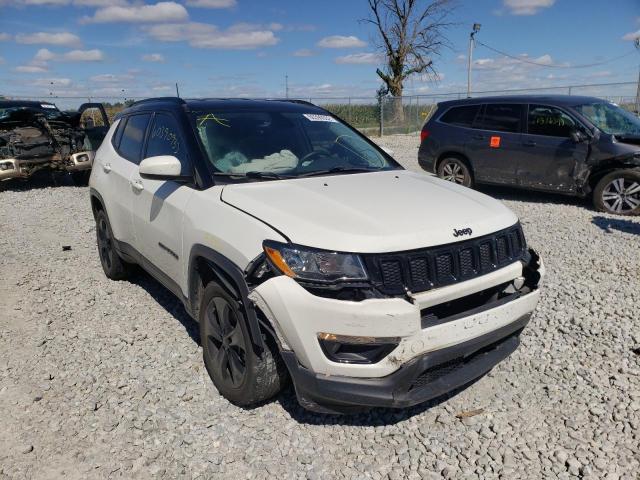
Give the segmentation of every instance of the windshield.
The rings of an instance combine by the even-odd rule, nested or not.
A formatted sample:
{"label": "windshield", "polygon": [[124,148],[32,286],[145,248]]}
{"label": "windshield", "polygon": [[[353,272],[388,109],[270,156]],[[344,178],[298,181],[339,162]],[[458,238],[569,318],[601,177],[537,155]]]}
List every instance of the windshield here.
{"label": "windshield", "polygon": [[8,107],[0,107],[0,119],[4,119],[9,117],[11,113],[16,111],[30,109],[43,114],[49,120],[54,120],[62,116],[62,112],[59,111],[55,105],[49,104],[41,104],[40,109],[36,106],[26,105],[15,105]]}
{"label": "windshield", "polygon": [[574,108],[587,118],[598,128],[605,133],[616,135],[640,135],[640,119],[629,112],[612,103],[595,103],[591,104],[579,105]]}
{"label": "windshield", "polygon": [[242,111],[194,111],[195,126],[210,161],[217,175],[231,175],[258,178],[273,178],[310,176],[314,174],[396,169],[400,166],[392,161],[351,128],[329,115],[309,113],[271,111]]}

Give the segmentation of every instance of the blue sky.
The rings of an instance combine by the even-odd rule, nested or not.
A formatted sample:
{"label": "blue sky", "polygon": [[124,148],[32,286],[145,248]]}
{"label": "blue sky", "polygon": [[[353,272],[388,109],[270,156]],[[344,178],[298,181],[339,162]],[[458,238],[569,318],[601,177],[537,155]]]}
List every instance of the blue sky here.
{"label": "blue sky", "polygon": [[[173,94],[178,81],[183,96],[284,96],[284,74],[289,76],[290,95],[298,97],[373,96],[380,83],[374,71],[380,59],[375,50],[375,33],[370,25],[358,21],[368,16],[367,0],[180,0],[160,2],[127,0],[0,0],[0,94],[34,96],[103,96],[132,97]],[[640,2],[636,0],[597,1],[593,0],[460,0],[451,20],[458,23],[447,32],[453,48],[444,50],[434,63],[441,77],[437,80],[417,77],[405,83],[406,93],[425,94],[458,91],[466,89],[466,57],[469,31],[473,21],[483,24],[477,40],[524,59],[562,68],[541,67],[503,57],[479,45],[474,54],[474,87],[479,90],[627,81],[637,80],[640,52],[634,52],[633,39],[640,34]],[[627,54],[623,59],[589,68],[564,68],[595,63]],[[633,95],[636,90],[626,87],[623,94]]]}

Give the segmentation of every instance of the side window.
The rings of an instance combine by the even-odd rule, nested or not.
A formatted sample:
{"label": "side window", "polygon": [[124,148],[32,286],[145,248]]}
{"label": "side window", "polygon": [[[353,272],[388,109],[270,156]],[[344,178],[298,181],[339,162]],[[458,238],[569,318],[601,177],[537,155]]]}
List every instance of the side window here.
{"label": "side window", "polygon": [[481,106],[479,105],[467,105],[469,106],[452,107],[440,117],[440,121],[448,124],[466,127],[471,127]]}
{"label": "side window", "polygon": [[145,158],[162,155],[169,155],[174,156],[179,159],[182,165],[182,173],[186,174],[189,169],[187,157],[180,132],[180,128],[178,123],[172,115],[165,113],[157,113],[154,118],[147,143]]}
{"label": "side window", "polygon": [[576,128],[576,123],[571,117],[558,108],[548,106],[536,105],[530,105],[528,115],[528,134],[568,138],[573,130]]}
{"label": "side window", "polygon": [[118,151],[123,157],[136,164],[136,165],[140,163],[145,133],[150,118],[150,114],[142,114],[138,115],[133,115],[129,117],[123,132]]}
{"label": "side window", "polygon": [[523,105],[511,104],[487,104],[485,108],[484,114],[477,128],[497,131],[518,133],[520,130],[520,126],[523,108]]}
{"label": "side window", "polygon": [[121,117],[115,131],[112,137],[112,144],[117,151],[119,147],[119,146],[125,126],[127,119],[127,117]]}

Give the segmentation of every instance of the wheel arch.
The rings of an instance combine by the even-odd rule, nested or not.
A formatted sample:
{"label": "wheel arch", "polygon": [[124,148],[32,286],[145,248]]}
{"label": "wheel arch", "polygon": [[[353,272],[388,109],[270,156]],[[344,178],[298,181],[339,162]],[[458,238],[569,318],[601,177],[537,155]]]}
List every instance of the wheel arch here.
{"label": "wheel arch", "polygon": [[598,182],[605,176],[617,170],[640,169],[640,160],[637,161],[629,160],[612,159],[596,165],[591,170],[587,181],[591,192],[594,190]]}
{"label": "wheel arch", "polygon": [[104,201],[102,197],[94,188],[90,188],[90,200],[94,219],[96,218],[98,211],[106,211],[105,205]]}
{"label": "wheel arch", "polygon": [[192,247],[189,258],[188,275],[188,292],[187,305],[193,318],[197,321],[199,317],[199,312],[201,295],[205,285],[214,280],[233,298],[237,301],[247,319],[250,336],[256,354],[261,355],[265,347],[256,310],[252,302],[248,299],[249,289],[243,271],[232,261],[220,253],[204,245],[197,244]]}

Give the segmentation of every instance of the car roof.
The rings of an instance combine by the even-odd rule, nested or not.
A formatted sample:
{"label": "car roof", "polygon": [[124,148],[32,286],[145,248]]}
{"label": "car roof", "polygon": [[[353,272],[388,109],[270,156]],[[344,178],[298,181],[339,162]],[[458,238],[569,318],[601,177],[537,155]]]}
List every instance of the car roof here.
{"label": "car roof", "polygon": [[229,111],[247,110],[256,111],[272,111],[275,109],[282,112],[326,112],[317,106],[303,100],[283,99],[215,98],[184,99],[176,97],[161,97],[159,98],[150,98],[136,102],[121,112],[119,115],[137,112],[152,111],[159,109],[169,110],[186,108],[190,111],[208,110]]}
{"label": "car roof", "polygon": [[54,107],[56,106],[53,103],[45,101],[18,100],[6,100],[0,99],[0,108],[21,107],[37,108],[38,109],[42,108],[41,105],[50,105]]}
{"label": "car roof", "polygon": [[497,96],[477,97],[440,102],[438,106],[446,107],[462,105],[469,105],[483,103],[544,103],[565,106],[573,106],[585,104],[600,103],[607,103],[607,101],[596,97],[567,95],[506,95],[502,96]]}

